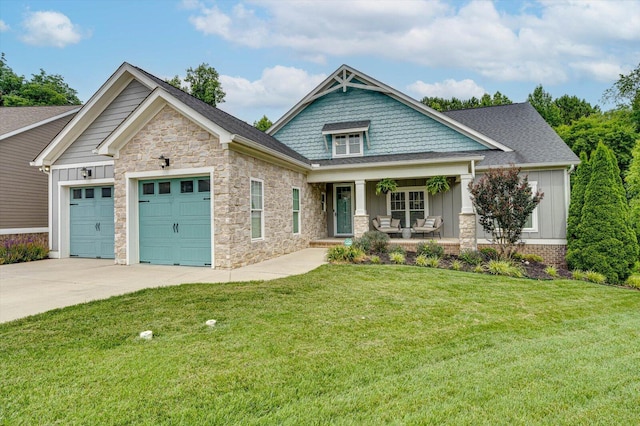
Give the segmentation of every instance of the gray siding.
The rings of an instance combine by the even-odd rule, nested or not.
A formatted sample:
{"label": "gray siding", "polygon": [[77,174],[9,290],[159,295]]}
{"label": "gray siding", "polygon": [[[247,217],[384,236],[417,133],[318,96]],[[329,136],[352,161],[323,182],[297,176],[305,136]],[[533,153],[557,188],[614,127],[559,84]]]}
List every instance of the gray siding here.
{"label": "gray siding", "polygon": [[59,208],[59,182],[79,180],[84,181],[89,185],[92,179],[114,178],[113,165],[102,165],[89,167],[92,171],[92,177],[86,180],[82,178],[80,168],[58,169],[51,170],[52,182],[52,222],[50,232],[50,245],[52,251],[59,251],[59,246],[58,236],[59,232],[58,226],[60,209]]}
{"label": "gray siding", "polygon": [[0,141],[0,229],[48,227],[48,203],[47,199],[48,187],[48,176],[29,164],[48,144],[71,119],[73,114],[59,119]]}
{"label": "gray siding", "polygon": [[[544,193],[544,197],[534,213],[538,215],[538,232],[522,232],[522,239],[566,239],[566,222],[565,179],[564,170],[550,170],[548,171],[529,171],[521,173],[528,175],[529,182],[537,182],[537,188]],[[478,223],[477,230],[477,238],[489,238],[489,235],[485,233]]]}
{"label": "gray siding", "polygon": [[96,161],[110,160],[112,158],[105,156],[97,156],[91,152],[139,105],[150,92],[148,88],[134,79],[114,100],[102,113],[72,144],[60,157],[55,163],[57,165],[72,164]]}

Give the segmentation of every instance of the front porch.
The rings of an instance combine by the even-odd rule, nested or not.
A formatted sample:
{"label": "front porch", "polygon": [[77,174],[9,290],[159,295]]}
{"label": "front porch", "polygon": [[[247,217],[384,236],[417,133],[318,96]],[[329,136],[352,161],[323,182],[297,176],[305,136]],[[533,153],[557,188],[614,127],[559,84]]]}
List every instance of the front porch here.
{"label": "front porch", "polygon": [[[444,248],[445,254],[452,255],[459,255],[460,251],[460,242],[458,238],[405,238],[396,238],[392,237],[389,241],[390,246],[394,245],[403,247],[406,251],[416,251],[417,247],[420,243],[426,243],[433,241]],[[344,244],[346,238],[335,238],[323,238],[310,241],[309,247],[314,248],[328,248]]]}

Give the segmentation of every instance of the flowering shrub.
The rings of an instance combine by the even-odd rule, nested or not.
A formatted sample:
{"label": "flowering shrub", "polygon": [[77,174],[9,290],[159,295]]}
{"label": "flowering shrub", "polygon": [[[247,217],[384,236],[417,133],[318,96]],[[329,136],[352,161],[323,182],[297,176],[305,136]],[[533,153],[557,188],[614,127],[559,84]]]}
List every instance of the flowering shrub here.
{"label": "flowering shrub", "polygon": [[31,237],[25,238],[18,238],[6,240],[0,247],[0,264],[7,264],[40,260],[48,257],[48,247],[41,242],[33,241]]}

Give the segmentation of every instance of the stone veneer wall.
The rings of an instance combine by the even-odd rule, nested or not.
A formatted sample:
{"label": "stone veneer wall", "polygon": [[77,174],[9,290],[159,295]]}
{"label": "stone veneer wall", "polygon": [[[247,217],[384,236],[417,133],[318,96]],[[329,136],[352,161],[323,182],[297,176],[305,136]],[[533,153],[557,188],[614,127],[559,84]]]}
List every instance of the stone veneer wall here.
{"label": "stone veneer wall", "polygon": [[460,250],[475,250],[477,242],[476,237],[476,215],[472,213],[459,213],[459,232]]}
{"label": "stone veneer wall", "polygon": [[370,230],[370,224],[369,215],[354,215],[354,237],[361,237],[366,232]]}
{"label": "stone veneer wall", "polygon": [[[158,171],[158,177],[162,176],[157,164],[157,159],[161,154],[171,159],[171,169],[185,169],[199,167],[214,167],[212,187],[214,202],[214,267],[219,268],[231,268],[254,263],[307,247],[310,240],[326,236],[326,214],[321,211],[320,198],[321,186],[307,184],[305,175],[223,148],[219,140],[172,108],[167,105],[122,148],[114,165],[115,251],[116,263],[126,264],[126,189],[125,172]],[[251,242],[251,236],[249,202],[250,194],[250,177],[263,179],[265,200],[265,241]],[[301,193],[301,235],[292,235],[292,186],[300,187]]]}

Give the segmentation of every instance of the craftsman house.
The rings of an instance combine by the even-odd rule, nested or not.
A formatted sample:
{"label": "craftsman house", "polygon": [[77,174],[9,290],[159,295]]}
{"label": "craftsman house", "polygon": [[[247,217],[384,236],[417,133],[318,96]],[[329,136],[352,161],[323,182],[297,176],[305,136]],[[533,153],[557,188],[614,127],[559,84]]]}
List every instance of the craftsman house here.
{"label": "craftsman house", "polygon": [[[415,219],[435,215],[443,217],[442,238],[454,251],[487,242],[476,220],[466,185],[490,167],[520,165],[532,185],[545,191],[545,197],[532,216],[522,237],[528,248],[551,258],[564,256],[570,168],[580,161],[528,103],[440,113],[344,64],[264,133],[244,122],[185,93],[137,67],[124,63],[31,164],[50,172],[50,243],[53,256],[106,257],[124,265],[141,262],[231,268],[253,263],[303,248],[320,239],[357,236],[373,228],[372,219],[386,214],[400,220],[401,228],[410,228]],[[426,179],[443,175],[450,183],[451,190],[431,196],[425,189]],[[386,177],[399,183],[395,191],[376,195],[376,183]]]}

